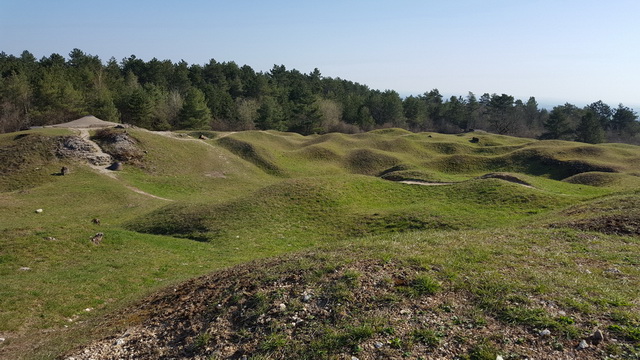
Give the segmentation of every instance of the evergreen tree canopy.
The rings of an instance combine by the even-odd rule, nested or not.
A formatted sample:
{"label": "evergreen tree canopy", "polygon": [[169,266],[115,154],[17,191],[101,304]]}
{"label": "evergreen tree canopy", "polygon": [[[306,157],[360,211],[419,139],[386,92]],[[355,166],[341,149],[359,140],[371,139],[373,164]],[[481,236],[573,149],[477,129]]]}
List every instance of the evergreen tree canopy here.
{"label": "evergreen tree canopy", "polygon": [[192,88],[187,91],[183,106],[178,116],[179,121],[178,123],[178,127],[184,129],[207,129],[212,119],[211,113],[206,103],[204,94],[198,88]]}
{"label": "evergreen tree canopy", "polygon": [[[94,115],[108,121],[129,123],[151,129],[206,129],[219,130],[272,129],[310,134],[331,131],[366,131],[380,127],[401,127],[416,131],[460,132],[472,128],[519,136],[540,136],[544,138],[577,139],[591,142],[609,140],[640,143],[640,126],[636,112],[620,104],[615,110],[599,100],[582,109],[570,104],[555,107],[550,113],[540,108],[535,98],[531,97],[525,102],[507,94],[484,94],[478,98],[471,92],[466,97],[445,95],[435,88],[420,95],[403,97],[393,90],[380,91],[348,80],[326,77],[316,68],[307,74],[275,64],[267,73],[255,71],[247,65],[240,66],[233,62],[219,62],[213,59],[202,65],[152,58],[149,62],[132,55],[119,61],[113,57],[104,63],[97,57],[74,48],[66,58],[56,53],[38,60],[27,50],[16,56],[0,53],[0,132],[16,131],[26,127],[66,122],[84,115]],[[592,116],[600,126],[593,125]]]}

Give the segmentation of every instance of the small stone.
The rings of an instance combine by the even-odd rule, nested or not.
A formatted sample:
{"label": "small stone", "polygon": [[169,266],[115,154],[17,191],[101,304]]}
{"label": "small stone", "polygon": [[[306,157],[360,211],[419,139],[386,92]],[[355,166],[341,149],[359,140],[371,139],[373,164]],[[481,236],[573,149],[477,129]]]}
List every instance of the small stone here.
{"label": "small stone", "polygon": [[36,209],[35,212],[38,213],[42,213],[43,211],[43,209],[39,208],[40,209]]}
{"label": "small stone", "polygon": [[303,299],[302,297],[303,302],[308,302],[312,299],[312,295],[308,293],[305,292],[303,295]]}
{"label": "small stone", "polygon": [[597,345],[604,340],[604,335],[601,330],[598,329],[591,335],[590,339],[592,344]]}
{"label": "small stone", "polygon": [[542,337],[546,337],[551,335],[551,334],[550,330],[546,329],[545,329],[541,331],[540,330],[539,335]]}
{"label": "small stone", "polygon": [[352,355],[351,360],[358,360],[360,359],[354,356],[353,357]]}
{"label": "small stone", "polygon": [[377,341],[374,345],[376,349],[379,349],[383,347],[385,345],[381,342]]}
{"label": "small stone", "polygon": [[282,304],[279,304],[279,310],[283,312],[286,311],[286,307],[287,308],[285,304],[284,303],[280,303]]}
{"label": "small stone", "polygon": [[564,311],[560,311],[557,313],[561,316],[565,316],[568,314]]}
{"label": "small stone", "polygon": [[124,345],[125,341],[123,340],[125,339],[119,338],[115,341],[115,345],[120,346]]}
{"label": "small stone", "polygon": [[502,356],[501,355],[497,355],[496,360],[504,360]]}
{"label": "small stone", "polygon": [[109,166],[107,168],[108,170],[115,171],[122,171],[123,169],[123,164],[120,162],[114,162]]}
{"label": "small stone", "polygon": [[92,237],[91,238],[91,242],[96,245],[99,245],[103,239],[104,237],[104,233],[100,232],[98,232]]}
{"label": "small stone", "polygon": [[402,309],[400,312],[400,314],[405,315],[411,314],[411,310],[407,309]]}
{"label": "small stone", "polygon": [[93,310],[93,308],[88,308],[84,309],[84,311],[89,312]]}
{"label": "small stone", "polygon": [[589,346],[587,342],[585,341],[587,340],[582,340],[577,347],[578,350],[582,350],[588,348]]}
{"label": "small stone", "polygon": [[21,268],[18,270],[24,271],[28,271],[32,269],[29,267],[20,267]]}
{"label": "small stone", "polygon": [[6,339],[4,337],[0,337],[0,342],[4,342]]}

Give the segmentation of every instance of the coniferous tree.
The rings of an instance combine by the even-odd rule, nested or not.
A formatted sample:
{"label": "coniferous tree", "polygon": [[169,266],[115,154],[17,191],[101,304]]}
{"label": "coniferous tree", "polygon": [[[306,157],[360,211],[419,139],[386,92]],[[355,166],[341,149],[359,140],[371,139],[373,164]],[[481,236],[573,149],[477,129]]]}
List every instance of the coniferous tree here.
{"label": "coniferous tree", "polygon": [[[83,115],[92,114],[106,120],[132,123],[151,129],[163,129],[199,126],[212,127],[219,130],[272,129],[296,131],[305,134],[330,131],[354,132],[389,126],[403,127],[415,131],[434,130],[444,132],[457,132],[469,128],[486,130],[518,136],[573,139],[580,124],[581,132],[585,127],[584,111],[594,112],[609,141],[639,142],[640,127],[635,112],[623,106],[613,109],[600,100],[581,110],[567,103],[550,114],[540,107],[532,96],[525,102],[508,95],[484,94],[478,98],[470,92],[467,97],[451,96],[446,101],[437,89],[403,99],[393,90],[380,91],[346,80],[323,76],[317,68],[307,74],[277,64],[267,73],[257,73],[247,65],[240,67],[233,62],[219,63],[212,59],[206,65],[189,65],[184,60],[177,63],[154,58],[147,62],[132,55],[119,62],[112,58],[104,64],[96,57],[74,48],[68,55],[68,60],[56,53],[37,61],[28,50],[17,56],[0,53],[0,132],[36,125],[45,125],[68,121]],[[201,91],[213,120],[206,125],[202,122],[197,125],[178,117],[194,104],[185,105],[185,98],[192,88]]]}
{"label": "coniferous tree", "polygon": [[18,74],[14,73],[5,79],[0,78],[0,133],[17,131],[28,126],[30,122],[29,119],[32,102],[32,91],[26,75],[24,73]]}
{"label": "coniferous tree", "polygon": [[190,88],[185,97],[183,106],[178,116],[179,127],[185,129],[209,129],[212,118],[211,112],[207,106],[203,92],[196,88]]}
{"label": "coniferous tree", "polygon": [[284,114],[281,107],[275,99],[275,98],[268,96],[263,99],[261,104],[257,111],[256,127],[259,129],[264,130],[272,129],[280,131],[286,130]]}
{"label": "coniferous tree", "polygon": [[124,123],[128,123],[137,126],[149,129],[152,124],[152,120],[153,104],[148,94],[143,88],[140,87],[133,90],[127,100],[125,110],[122,115]]}
{"label": "coniferous tree", "polygon": [[499,134],[507,134],[513,131],[517,121],[514,115],[514,97],[506,94],[499,95],[495,94],[492,94],[487,105],[487,109],[488,121],[491,126],[491,128]]}
{"label": "coniferous tree", "polygon": [[403,110],[409,129],[416,131],[424,130],[428,127],[425,126],[428,119],[426,103],[417,97],[411,96],[405,98],[403,102]]}
{"label": "coniferous tree", "polygon": [[603,142],[604,138],[604,132],[601,121],[595,113],[591,111],[587,111],[581,118],[580,123],[576,131],[576,140],[578,141],[595,144]]}
{"label": "coniferous tree", "polygon": [[637,122],[638,116],[633,110],[627,107],[620,103],[615,110],[612,117],[611,124],[611,129],[619,134],[626,132],[631,136],[634,136],[638,130]]}
{"label": "coniferous tree", "polygon": [[570,123],[564,110],[562,106],[556,106],[551,112],[547,120],[543,125],[546,131],[546,132],[541,135],[541,139],[558,139],[569,140],[573,135],[573,131],[570,125]]}
{"label": "coniferous tree", "polygon": [[613,114],[613,112],[610,106],[600,100],[599,101],[592,103],[587,106],[587,109],[593,113],[600,122],[602,130],[606,130],[609,129],[610,125],[611,118]]}
{"label": "coniferous tree", "polygon": [[86,114],[84,107],[85,103],[81,92],[75,88],[71,80],[66,76],[64,68],[56,68],[45,69],[43,73],[43,77],[38,84],[34,101],[36,106],[32,114],[35,125],[46,125],[60,123],[74,120],[81,116]]}
{"label": "coniferous tree", "polygon": [[99,89],[90,94],[90,99],[88,105],[88,113],[93,115],[103,120],[113,122],[120,122],[120,114],[109,91],[105,89]]}

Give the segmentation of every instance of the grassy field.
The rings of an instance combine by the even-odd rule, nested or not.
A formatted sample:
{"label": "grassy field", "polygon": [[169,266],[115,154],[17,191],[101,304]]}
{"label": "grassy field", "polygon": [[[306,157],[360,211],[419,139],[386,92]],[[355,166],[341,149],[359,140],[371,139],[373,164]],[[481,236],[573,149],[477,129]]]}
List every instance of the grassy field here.
{"label": "grassy field", "polygon": [[[525,356],[547,358],[570,356],[577,343],[599,327],[617,341],[590,347],[581,358],[637,358],[640,346],[640,148],[628,145],[541,141],[480,133],[448,135],[389,129],[354,135],[334,134],[306,136],[268,131],[209,133],[204,141],[194,133],[155,133],[134,129],[127,130],[143,157],[109,177],[56,150],[71,130],[45,129],[0,135],[0,338],[0,358],[49,359],[130,326],[148,322],[163,309],[146,297],[162,299],[175,290],[204,303],[189,290],[204,281],[216,290],[206,297],[233,308],[253,304],[253,316],[223,310],[218,316],[244,320],[239,328],[210,327],[194,312],[187,316],[204,330],[198,334],[182,334],[192,353],[214,358],[213,337],[221,345],[232,334],[246,334],[232,341],[234,349],[255,358],[342,358],[348,355],[363,358],[417,358],[426,354],[474,359]],[[299,332],[289,332],[283,316],[267,327],[254,323],[275,304],[312,288],[335,315],[318,322],[320,311]],[[550,329],[551,338],[536,342],[538,331]],[[95,245],[89,239],[98,232],[105,234],[101,244]],[[58,176],[62,165],[71,169],[68,175]],[[399,182],[422,181],[432,186]],[[272,285],[284,281],[288,290]],[[392,315],[407,310],[401,320]],[[288,274],[297,274],[295,283],[288,279]]]}

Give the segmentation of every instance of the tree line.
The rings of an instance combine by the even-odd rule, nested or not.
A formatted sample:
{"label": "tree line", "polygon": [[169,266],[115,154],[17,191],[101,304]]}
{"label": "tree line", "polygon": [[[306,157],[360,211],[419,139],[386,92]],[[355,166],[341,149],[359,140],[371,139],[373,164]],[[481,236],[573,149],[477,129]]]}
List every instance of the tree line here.
{"label": "tree line", "polygon": [[248,130],[252,129],[290,131],[306,134],[334,132],[352,133],[387,127],[397,127],[415,131],[432,131],[455,134],[475,128],[501,134],[548,139],[576,140],[593,143],[608,141],[640,143],[640,126],[637,113],[621,104],[613,108],[599,100],[581,109],[568,103],[554,107],[551,111],[541,109],[533,96],[523,101],[506,94],[484,94],[479,97],[470,92],[465,96],[453,96],[445,98],[436,88],[417,96],[402,97],[394,90],[381,91],[347,80],[322,76],[318,68],[307,74],[277,64],[269,72],[256,72],[249,65],[239,66],[233,62],[218,62],[213,59],[203,65],[154,59],[146,62],[133,55],[120,61],[112,58],[105,63],[97,57],[75,48],[66,58],[56,53],[38,60],[28,50],[17,56],[0,53],[0,132],[10,132],[34,126],[42,126],[65,122],[87,115],[93,115],[104,120],[126,123],[154,130],[204,129],[217,130]]}

